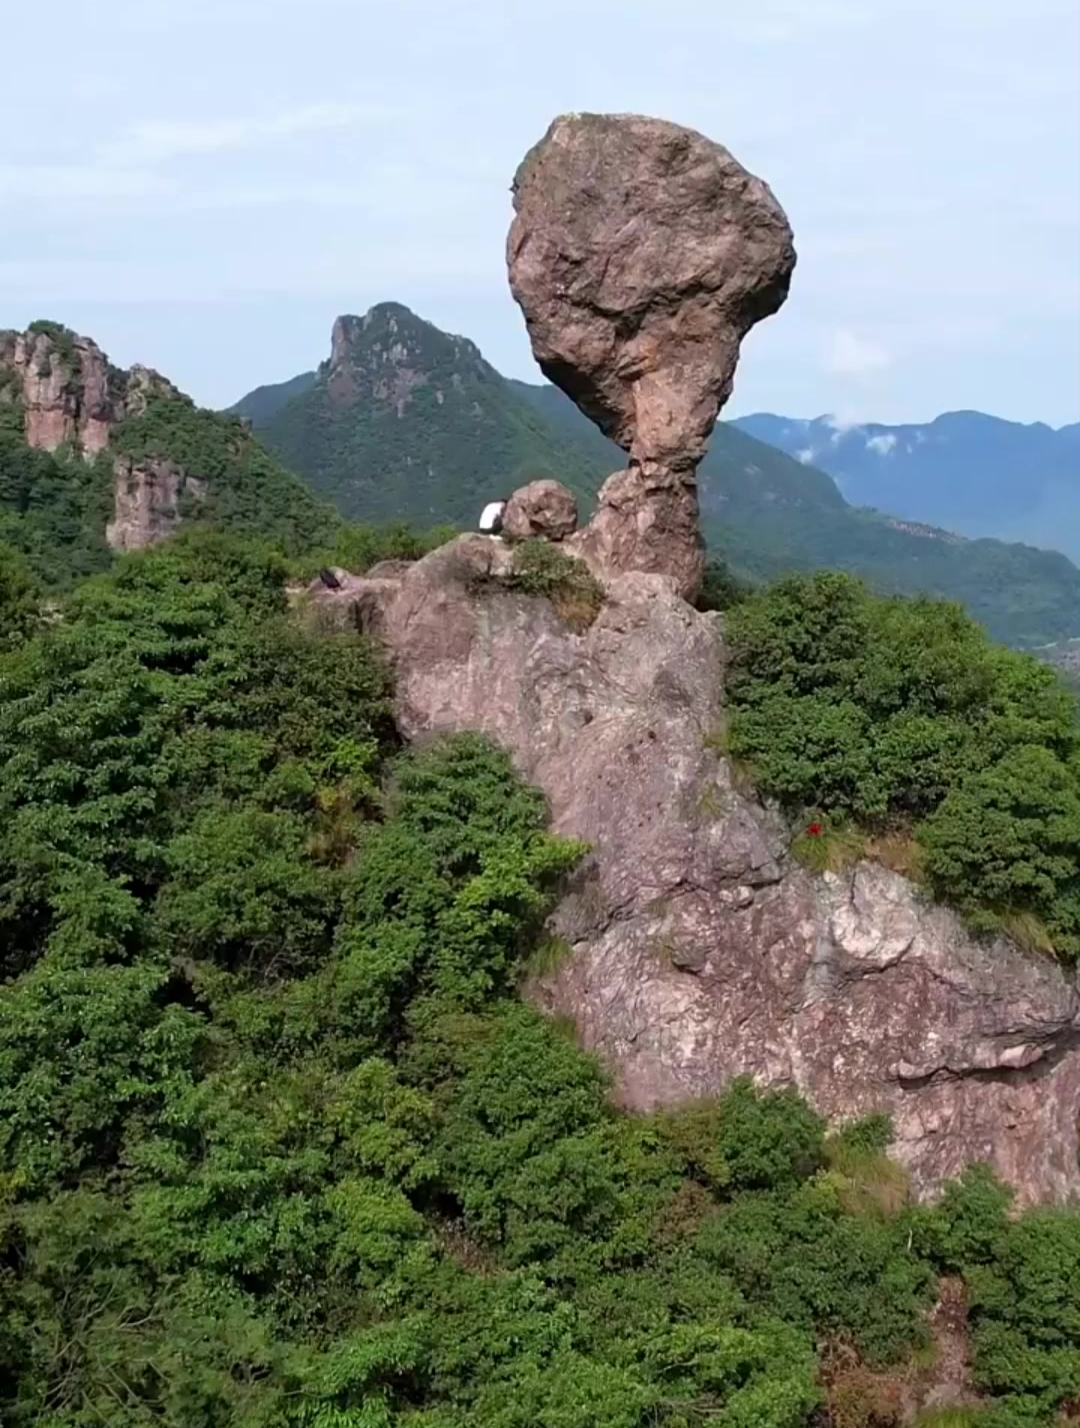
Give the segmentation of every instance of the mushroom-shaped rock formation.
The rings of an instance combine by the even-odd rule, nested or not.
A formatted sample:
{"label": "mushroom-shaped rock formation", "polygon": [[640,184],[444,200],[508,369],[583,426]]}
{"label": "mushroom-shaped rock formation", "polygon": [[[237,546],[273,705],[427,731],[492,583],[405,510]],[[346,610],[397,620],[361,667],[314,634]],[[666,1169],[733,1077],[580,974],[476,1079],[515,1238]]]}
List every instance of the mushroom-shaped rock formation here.
{"label": "mushroom-shaped rock formation", "polygon": [[577,506],[573,493],[556,481],[545,479],[531,482],[513,493],[504,511],[502,527],[504,534],[516,539],[540,537],[558,542],[576,531],[578,520]]}
{"label": "mushroom-shaped rock formation", "polygon": [[786,297],[796,258],[789,223],[766,184],[746,171],[725,148],[680,125],[638,116],[573,115],[559,118],[521,164],[514,182],[515,217],[508,240],[510,287],[525,316],[534,354],[545,374],[630,455],[630,468],[605,489],[596,525],[579,537],[581,552],[604,575],[635,569],[674,575],[684,596],[694,594],[702,570],[694,476],[720,409],[730,394],[741,340],[755,323],[777,311]]}

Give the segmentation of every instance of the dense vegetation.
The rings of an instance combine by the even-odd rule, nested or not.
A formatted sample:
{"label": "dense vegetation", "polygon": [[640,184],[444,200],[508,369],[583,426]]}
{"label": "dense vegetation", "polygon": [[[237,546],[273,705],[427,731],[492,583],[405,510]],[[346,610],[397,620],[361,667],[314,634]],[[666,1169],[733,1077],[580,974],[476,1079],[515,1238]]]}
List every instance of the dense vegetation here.
{"label": "dense vegetation", "polygon": [[173,462],[206,484],[204,499],[179,513],[240,534],[272,537],[289,553],[298,553],[329,537],[340,523],[334,512],[317,500],[303,483],[281,468],[241,421],[199,408],[186,396],[171,391],[151,393],[144,411],[121,422],[113,433],[112,446],[117,453],[137,461],[159,457]]}
{"label": "dense vegetation", "polygon": [[26,571],[0,565],[0,948],[0,1418],[14,1428],[145,1428],[810,1428],[888,1428],[902,1379],[932,1370],[924,1326],[940,1272],[961,1278],[971,1299],[983,1428],[1044,1424],[1080,1390],[1080,1219],[1060,1211],[1007,1218],[1007,1194],[982,1172],[971,1172],[934,1212],[908,1205],[902,1177],[880,1157],[889,1128],[873,1118],[832,1139],[798,1097],[736,1084],[722,1101],[643,1121],[616,1113],[597,1065],[514,995],[531,962],[551,958],[540,929],[552,896],[583,850],[546,833],[543,803],[485,741],[467,736],[408,755],[397,748],[384,670],[362,639],[303,630],[286,617],[284,562],[265,546],[194,533],[86,583],[43,625]]}
{"label": "dense vegetation", "polygon": [[[179,465],[205,487],[201,502],[188,498],[179,516],[276,540],[284,550],[298,554],[335,537],[341,523],[335,511],[321,504],[300,481],[277,464],[239,421],[200,409],[162,381],[148,387],[141,411],[118,422],[111,435],[110,449],[87,461],[80,451],[65,447],[53,453],[29,448],[25,440],[23,409],[13,370],[0,365],[0,543],[22,553],[37,576],[51,589],[68,589],[83,577],[106,570],[113,559],[106,540],[106,525],[114,513],[114,457],[129,457],[136,463],[157,458]],[[29,331],[49,339],[48,360],[63,370],[69,395],[78,396],[79,375],[74,334],[58,323],[39,321]],[[113,368],[108,369],[119,400],[127,377]]]}
{"label": "dense vegetation", "polygon": [[250,420],[270,451],[349,518],[378,523],[401,520],[423,527],[447,522],[473,526],[484,504],[537,477],[557,477],[587,501],[599,485],[599,474],[585,455],[568,442],[484,360],[471,342],[441,332],[397,303],[375,307],[365,318],[340,318],[338,331],[347,335],[312,381],[302,376],[273,388],[261,388],[237,404],[234,411]]}
{"label": "dense vegetation", "polygon": [[914,835],[919,855],[912,861],[936,895],[959,906],[978,929],[1005,928],[1068,958],[1080,957],[1080,720],[1076,701],[1051,669],[1029,656],[995,646],[958,606],[929,601],[874,598],[861,584],[839,573],[790,578],[738,605],[729,616],[734,666],[726,685],[731,709],[727,742],[733,754],[749,763],[761,788],[811,822],[825,818],[815,851],[827,858],[834,847],[862,850],[844,826],[849,819],[874,836]]}
{"label": "dense vegetation", "polygon": [[24,438],[24,421],[21,402],[17,399],[13,371],[0,365],[0,542],[20,550],[36,571],[50,584],[69,583],[106,568],[111,557],[105,540],[105,526],[112,513],[112,462],[100,457],[89,463],[70,451],[51,453],[29,449]]}

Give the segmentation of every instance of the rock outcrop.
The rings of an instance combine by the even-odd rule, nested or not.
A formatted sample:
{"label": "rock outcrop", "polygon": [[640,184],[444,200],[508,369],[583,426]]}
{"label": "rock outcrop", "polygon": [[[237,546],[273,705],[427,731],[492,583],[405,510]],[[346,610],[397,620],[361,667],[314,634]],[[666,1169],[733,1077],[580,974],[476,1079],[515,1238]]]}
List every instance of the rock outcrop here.
{"label": "rock outcrop", "polygon": [[543,538],[558,542],[576,531],[578,522],[577,503],[572,493],[564,486],[553,480],[544,479],[532,482],[513,493],[503,514],[502,530],[505,534],[514,539]]}
{"label": "rock outcrop", "polygon": [[0,366],[13,375],[15,396],[23,408],[26,440],[31,447],[52,452],[66,445],[80,448],[89,457],[107,448],[111,428],[123,406],[123,374],[112,368],[96,343],[51,324],[25,332],[0,334]]}
{"label": "rock outcrop", "polygon": [[694,593],[701,571],[695,474],[720,409],[730,394],[741,341],[754,324],[778,310],[786,297],[795,261],[791,229],[769,188],[743,168],[727,150],[689,129],[639,116],[575,115],[559,118],[521,164],[514,182],[515,216],[507,243],[510,285],[525,317],[535,355],[544,373],[630,455],[630,470],[613,479],[602,498],[595,539],[581,540],[581,551],[601,576],[634,569],[671,574],[688,597]]}
{"label": "rock outcrop", "polygon": [[119,456],[114,463],[114,517],[106,526],[106,539],[112,549],[123,552],[142,549],[169,537],[182,522],[184,498],[196,507],[205,499],[206,481],[188,475],[183,468],[170,461],[156,460],[137,463]]}
{"label": "rock outcrop", "polygon": [[338,591],[315,585],[308,598],[329,613],[380,637],[395,667],[400,727],[415,742],[449,731],[482,730],[511,750],[523,775],[545,790],[557,832],[588,841],[593,851],[555,914],[554,928],[574,949],[566,966],[531,990],[543,1007],[573,1017],[585,1046],[598,1052],[613,1072],[622,1103],[642,1110],[720,1091],[737,1074],[750,1073],[763,1085],[793,1084],[834,1121],[881,1110],[895,1117],[898,1154],[924,1193],[974,1160],[989,1160],[1028,1202],[1080,1194],[1077,1111],[1080,1106],[1080,1005],[1075,977],[1004,942],[975,943],[952,912],[927,903],[910,882],[869,862],[842,876],[813,877],[790,858],[784,821],[739,787],[728,762],[708,747],[721,718],[725,653],[722,618],[690,609],[667,576],[632,572],[611,579],[600,616],[583,635],[566,628],[546,601],[497,589],[511,549],[484,536],[464,536],[412,566],[387,568],[375,578],[346,577]]}
{"label": "rock outcrop", "polygon": [[[115,429],[125,419],[142,415],[154,395],[177,395],[177,389],[157,372],[138,364],[126,372],[111,365],[96,343],[54,323],[39,323],[24,333],[0,333],[0,400],[21,410],[24,439],[31,448],[54,453],[66,448],[90,461],[109,449]],[[206,483],[167,459],[135,462],[121,455],[113,459],[114,513],[105,530],[106,541],[114,550],[131,551],[167,538],[181,522],[183,505],[196,506],[206,497]]]}

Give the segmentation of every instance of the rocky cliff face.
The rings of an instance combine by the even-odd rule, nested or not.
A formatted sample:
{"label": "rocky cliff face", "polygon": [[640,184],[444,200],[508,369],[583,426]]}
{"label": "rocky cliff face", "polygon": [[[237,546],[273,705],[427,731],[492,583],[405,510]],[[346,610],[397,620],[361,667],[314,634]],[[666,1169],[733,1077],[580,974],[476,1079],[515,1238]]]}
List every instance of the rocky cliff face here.
{"label": "rocky cliff face", "polygon": [[548,603],[498,589],[512,554],[500,540],[467,535],[410,567],[391,567],[366,579],[344,576],[340,591],[314,586],[309,598],[338,618],[370,630],[383,641],[396,670],[399,720],[410,740],[463,730],[483,730],[512,751],[523,775],[545,790],[558,832],[588,841],[593,851],[553,919],[573,953],[556,974],[530,989],[539,1004],[575,1020],[583,1043],[608,1063],[624,1104],[642,1110],[720,1091],[736,1074],[749,1073],[764,1085],[794,1084],[834,1122],[878,1110],[894,1116],[898,1154],[924,1193],[974,1160],[987,1160],[1030,1201],[1079,1195],[1080,1003],[1075,977],[1002,941],[977,944],[949,911],[927,903],[911,883],[868,862],[842,876],[814,877],[793,861],[783,820],[738,786],[728,762],[708,747],[722,713],[725,651],[722,617],[693,611],[667,576],[630,572],[613,578],[598,620],[582,635],[563,626]]}
{"label": "rocky cliff face", "polygon": [[34,448],[52,452],[66,445],[80,448],[89,457],[107,448],[111,427],[123,416],[125,376],[110,365],[97,344],[53,324],[39,324],[24,333],[7,333],[0,337],[0,366],[12,373],[15,397],[23,409],[27,444]]}
{"label": "rocky cliff face", "polygon": [[114,464],[114,516],[106,527],[106,539],[112,549],[123,552],[141,549],[167,539],[182,522],[182,503],[184,496],[197,505],[203,501],[206,493],[206,482],[187,474],[182,467],[165,460],[136,462],[118,456]]}
{"label": "rocky cliff face", "polygon": [[460,388],[464,374],[477,375],[485,366],[478,350],[469,339],[442,333],[417,319],[407,308],[395,303],[380,303],[363,316],[345,315],[336,318],[332,331],[330,359],[320,368],[319,377],[326,381],[331,401],[342,406],[372,402],[392,408],[398,418],[402,418],[416,388],[433,386],[436,402],[446,402],[446,384]]}
{"label": "rocky cliff face", "polygon": [[[0,333],[0,384],[0,397],[21,409],[23,434],[30,448],[52,452],[66,448],[90,460],[109,450],[114,431],[126,418],[141,415],[154,393],[176,394],[176,389],[156,372],[138,365],[125,372],[113,366],[95,342],[52,323],[37,323],[25,333]],[[123,551],[141,548],[167,537],[180,522],[179,507],[182,495],[199,502],[205,494],[205,484],[167,460],[136,463],[118,455],[114,461],[114,514],[105,531],[111,548]]]}
{"label": "rocky cliff face", "polygon": [[511,751],[523,776],[546,792],[555,830],[592,848],[552,920],[571,952],[563,967],[529,989],[541,1006],[573,1018],[584,1044],[605,1059],[625,1105],[641,1110],[718,1092],[744,1072],[765,1085],[793,1084],[833,1122],[881,1111],[893,1116],[897,1153],[924,1194],[975,1160],[989,1161],[1026,1202],[1079,1195],[1080,1003],[1076,977],[1005,942],[975,943],[952,913],[927,903],[905,879],[868,862],[841,876],[814,877],[791,859],[785,822],[742,787],[710,741],[721,725],[726,654],[722,619],[686,604],[701,571],[694,470],[731,381],[742,335],[783,301],[795,259],[789,228],[771,193],[715,144],[678,127],[624,116],[559,119],[518,171],[509,271],[540,365],[630,456],[629,469],[608,479],[595,520],[577,532],[570,494],[539,482],[512,496],[506,511],[510,534],[547,537],[586,561],[605,588],[599,615],[584,632],[561,622],[554,605],[511,589],[514,549],[496,536],[463,536],[412,566],[386,565],[363,579],[341,573],[333,591],[316,581],[306,597],[327,615],[379,638],[395,668],[398,721],[409,740],[480,729]]}

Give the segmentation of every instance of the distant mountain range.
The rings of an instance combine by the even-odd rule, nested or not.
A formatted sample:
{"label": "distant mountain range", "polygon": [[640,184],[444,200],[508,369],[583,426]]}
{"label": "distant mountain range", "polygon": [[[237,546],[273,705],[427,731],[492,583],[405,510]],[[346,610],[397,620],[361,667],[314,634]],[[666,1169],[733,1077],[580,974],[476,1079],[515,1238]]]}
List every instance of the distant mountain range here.
{"label": "distant mountain range", "polygon": [[1023,425],[973,411],[945,413],[929,423],[893,426],[878,424],[848,425],[827,416],[801,421],[764,412],[739,419],[735,425],[748,434],[830,474],[850,503],[887,510],[906,520],[927,521],[971,537],[990,537],[1045,546],[1080,560],[1080,422],[1056,430],[1042,423]]}
{"label": "distant mountain range", "polygon": [[[422,527],[444,522],[472,525],[485,501],[537,476],[555,476],[577,492],[585,513],[605,476],[622,464],[626,457],[555,387],[504,379],[470,340],[441,332],[398,303],[385,303],[360,316],[340,317],[334,326],[330,357],[317,370],[253,391],[230,410],[247,418],[272,453],[348,516],[367,521],[402,520]],[[699,473],[703,530],[710,549],[740,575],[767,580],[787,571],[831,567],[861,575],[880,590],[958,599],[1000,640],[1022,647],[1046,644],[1080,634],[1080,571],[1061,554],[993,540],[967,540],[904,510],[896,517],[850,505],[832,477],[806,460],[762,441],[742,423],[719,424]]]}

